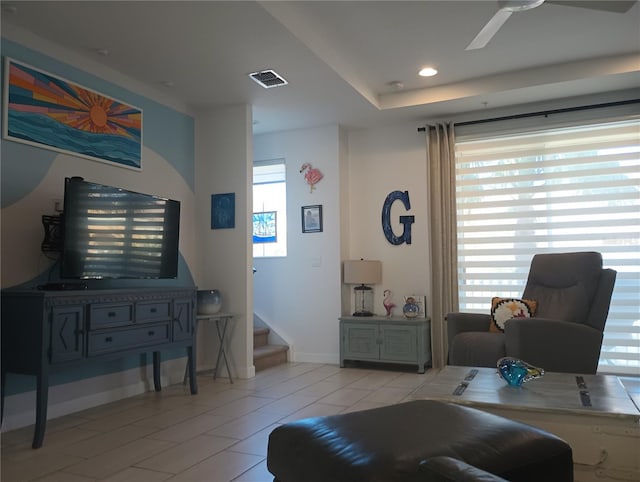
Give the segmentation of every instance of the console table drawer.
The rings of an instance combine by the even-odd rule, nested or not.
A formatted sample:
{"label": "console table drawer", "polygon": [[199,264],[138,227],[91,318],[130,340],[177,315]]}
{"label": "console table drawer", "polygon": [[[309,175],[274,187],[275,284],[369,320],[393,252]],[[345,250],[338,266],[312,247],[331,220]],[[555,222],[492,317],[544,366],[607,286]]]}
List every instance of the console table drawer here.
{"label": "console table drawer", "polygon": [[135,310],[136,317],[135,318],[137,323],[142,322],[166,320],[170,320],[171,306],[171,301],[159,301],[161,302],[137,303]]}
{"label": "console table drawer", "polygon": [[88,356],[94,356],[106,353],[113,352],[150,345],[154,345],[164,342],[169,342],[170,338],[169,322],[137,328],[113,331],[93,332],[89,333],[88,342]]}
{"label": "console table drawer", "polygon": [[98,304],[90,306],[90,328],[94,329],[131,324],[134,318],[134,308],[132,303],[127,303],[125,304]]}

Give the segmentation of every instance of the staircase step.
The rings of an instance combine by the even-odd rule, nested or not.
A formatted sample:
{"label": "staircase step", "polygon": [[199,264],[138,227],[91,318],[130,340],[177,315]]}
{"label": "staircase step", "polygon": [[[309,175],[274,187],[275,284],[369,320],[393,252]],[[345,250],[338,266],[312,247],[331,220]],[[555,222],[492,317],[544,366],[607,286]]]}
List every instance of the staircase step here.
{"label": "staircase step", "polygon": [[265,346],[254,347],[253,354],[255,370],[257,372],[280,364],[287,363],[287,353],[290,347],[282,345],[263,345]]}
{"label": "staircase step", "polygon": [[269,328],[258,327],[254,327],[254,348],[264,346],[268,344],[268,336],[270,331]]}

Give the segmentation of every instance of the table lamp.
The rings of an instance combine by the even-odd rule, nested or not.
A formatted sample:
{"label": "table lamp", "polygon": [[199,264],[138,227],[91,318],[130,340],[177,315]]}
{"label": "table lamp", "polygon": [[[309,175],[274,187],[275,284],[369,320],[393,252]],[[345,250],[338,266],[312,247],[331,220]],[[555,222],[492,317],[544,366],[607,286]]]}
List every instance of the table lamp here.
{"label": "table lamp", "polygon": [[352,316],[373,316],[373,288],[367,285],[379,284],[382,278],[381,273],[381,261],[362,260],[350,260],[344,262],[344,283],[358,285],[354,288],[355,298],[355,311]]}

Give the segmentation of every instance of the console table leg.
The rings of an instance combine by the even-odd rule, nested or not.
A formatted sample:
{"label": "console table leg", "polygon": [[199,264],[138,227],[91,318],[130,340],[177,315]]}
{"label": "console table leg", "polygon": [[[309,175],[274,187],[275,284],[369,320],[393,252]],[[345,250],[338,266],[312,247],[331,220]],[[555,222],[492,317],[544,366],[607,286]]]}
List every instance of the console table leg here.
{"label": "console table leg", "polygon": [[[216,328],[220,344],[217,359],[216,365],[214,373],[214,381],[217,377],[219,368],[220,368],[221,358],[223,358],[228,372],[228,376],[231,384],[233,384],[229,365],[226,354],[225,345],[224,347],[225,342],[228,323],[229,318],[225,318],[221,320],[216,320]],[[222,329],[220,324],[222,321]]]}
{"label": "console table leg", "polygon": [[194,395],[198,392],[197,386],[196,371],[195,348],[192,346],[187,346],[187,353],[188,356],[187,361],[187,368],[189,373],[190,389],[191,394]]}
{"label": "console table leg", "polygon": [[160,351],[153,351],[153,373],[154,387],[157,392],[161,391],[160,367]]}
{"label": "console table leg", "polygon": [[42,371],[36,376],[37,380],[36,397],[36,418],[32,448],[35,449],[42,447],[46,427],[47,415],[48,393],[48,375]]}

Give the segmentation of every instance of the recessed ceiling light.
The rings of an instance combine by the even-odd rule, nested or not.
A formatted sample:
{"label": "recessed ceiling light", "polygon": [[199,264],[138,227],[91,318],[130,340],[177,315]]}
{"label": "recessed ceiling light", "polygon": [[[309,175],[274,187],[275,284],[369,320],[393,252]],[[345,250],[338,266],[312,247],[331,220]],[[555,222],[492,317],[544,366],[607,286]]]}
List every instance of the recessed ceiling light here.
{"label": "recessed ceiling light", "polygon": [[424,77],[428,77],[436,75],[438,72],[435,68],[429,67],[423,67],[418,73],[419,76]]}
{"label": "recessed ceiling light", "polygon": [[404,89],[404,85],[403,82],[399,81],[390,81],[392,82],[388,82],[387,85],[391,90],[395,91],[399,91]]}

